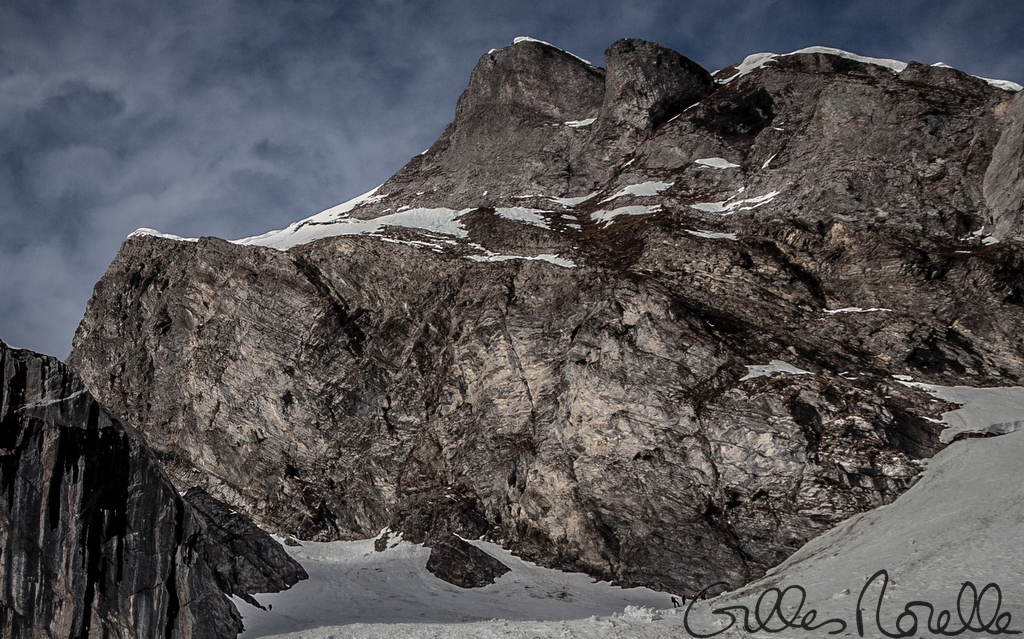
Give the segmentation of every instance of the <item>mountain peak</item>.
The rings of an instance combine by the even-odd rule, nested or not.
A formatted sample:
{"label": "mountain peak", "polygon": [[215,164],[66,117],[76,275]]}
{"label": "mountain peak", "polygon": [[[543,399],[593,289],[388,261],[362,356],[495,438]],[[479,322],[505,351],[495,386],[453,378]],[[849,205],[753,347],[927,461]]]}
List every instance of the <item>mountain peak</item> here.
{"label": "mountain peak", "polygon": [[654,43],[637,39],[621,39],[610,46],[606,51],[607,78],[605,88],[604,111],[613,122],[629,124],[640,131],[653,128],[710,94],[715,89],[715,83],[710,73],[696,63],[675,51]]}

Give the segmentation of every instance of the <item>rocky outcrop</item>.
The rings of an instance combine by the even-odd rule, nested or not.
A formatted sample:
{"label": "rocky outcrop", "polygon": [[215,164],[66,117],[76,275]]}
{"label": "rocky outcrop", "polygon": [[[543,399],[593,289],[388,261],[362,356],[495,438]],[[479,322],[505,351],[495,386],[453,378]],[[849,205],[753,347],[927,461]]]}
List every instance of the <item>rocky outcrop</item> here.
{"label": "rocky outcrop", "polygon": [[0,344],[0,591],[0,636],[10,639],[52,637],[154,638],[233,638],[243,628],[238,613],[218,587],[202,556],[202,525],[181,500],[138,433],[108,416],[73,374],[56,360]]}
{"label": "rocky outcrop", "polygon": [[[427,205],[434,205],[453,196],[482,198],[481,202],[497,202],[524,191],[584,193],[605,178],[610,167],[605,165],[592,169],[593,174],[580,172],[581,158],[586,156],[590,137],[588,124],[601,113],[606,71],[545,43],[527,40],[482,56],[456,106],[455,120],[429,150],[413,159],[392,180]],[[444,174],[444,190],[435,190],[433,183],[423,192],[424,178]],[[513,185],[504,183],[509,175],[517,176]]]}
{"label": "rocky outcrop", "polygon": [[309,577],[302,566],[288,555],[280,544],[259,528],[246,516],[233,510],[197,486],[185,493],[184,498],[204,524],[202,557],[210,567],[222,591],[230,595],[236,595],[255,605],[259,606],[253,595],[259,593],[274,593],[284,590]]}
{"label": "rocky outcrop", "polygon": [[716,86],[712,77],[705,69],[678,53],[654,43],[633,39],[624,39],[616,42],[606,50],[607,75],[602,116],[613,122],[629,125],[641,132],[648,132],[709,95]]}
{"label": "rocky outcrop", "polygon": [[455,535],[449,535],[448,537],[433,543],[425,568],[440,579],[464,588],[477,588],[493,584],[497,578],[509,572],[509,568],[495,558]]}
{"label": "rocky outcrop", "polygon": [[[984,183],[1013,95],[953,69],[882,66],[823,52],[771,57],[720,72],[715,90],[701,99],[702,74],[650,44],[616,44],[607,73],[542,43],[527,41],[483,56],[443,138],[374,193],[333,218],[319,217],[296,226],[324,237],[284,251],[205,238],[193,243],[137,235],[127,241],[94,292],[68,361],[116,413],[140,424],[178,485],[197,485],[278,532],[319,540],[374,537],[386,525],[416,542],[488,536],[528,559],[617,581],[681,591],[721,579],[737,584],[763,573],[808,540],[853,514],[891,501],[917,479],[921,461],[939,450],[937,417],[949,407],[892,379],[897,374],[942,384],[1009,385],[1024,379],[1024,255],[1019,244],[987,237]],[[604,106],[611,77],[652,87],[641,136]],[[663,56],[652,67],[692,77],[699,91],[677,101],[637,58],[635,72],[625,46]],[[448,214],[448,226],[419,231],[399,225],[350,236],[351,222],[411,211],[425,219]],[[564,95],[548,96],[564,80]]]}

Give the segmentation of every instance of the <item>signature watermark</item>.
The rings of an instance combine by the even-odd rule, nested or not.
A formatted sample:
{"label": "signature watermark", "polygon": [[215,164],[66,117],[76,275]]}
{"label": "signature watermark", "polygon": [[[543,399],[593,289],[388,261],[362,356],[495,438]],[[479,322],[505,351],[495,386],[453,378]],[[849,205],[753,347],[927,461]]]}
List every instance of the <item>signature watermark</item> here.
{"label": "signature watermark", "polygon": [[[979,590],[971,581],[963,582],[956,600],[955,610],[938,610],[932,603],[921,600],[910,601],[894,616],[883,616],[883,603],[890,576],[883,568],[866,581],[857,600],[854,619],[856,631],[859,637],[880,635],[890,638],[915,637],[927,632],[937,636],[958,636],[968,633],[996,635],[1017,635],[1022,631],[1009,628],[1013,618],[1010,612],[1002,611],[1002,592],[997,584],[991,582]],[[713,610],[711,615],[728,618],[725,626],[713,632],[703,632],[693,626],[690,615],[697,598],[690,601],[686,608],[683,619],[684,629],[693,637],[702,639],[722,634],[740,623],[747,633],[763,632],[776,633],[791,629],[835,635],[848,630],[847,620],[838,616],[819,621],[819,611],[809,608],[805,611],[807,591],[799,585],[791,585],[784,589],[769,588],[760,595],[752,609],[744,605],[725,606]],[[722,581],[704,589],[697,597],[718,586],[729,586]],[[881,583],[877,595],[868,596],[874,583]]]}

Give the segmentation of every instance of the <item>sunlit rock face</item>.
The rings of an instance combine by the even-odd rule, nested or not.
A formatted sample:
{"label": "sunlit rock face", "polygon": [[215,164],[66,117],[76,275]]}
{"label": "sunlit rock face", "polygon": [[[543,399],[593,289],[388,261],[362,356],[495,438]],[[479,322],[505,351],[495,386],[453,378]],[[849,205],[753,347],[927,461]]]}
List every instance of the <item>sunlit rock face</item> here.
{"label": "sunlit rock face", "polygon": [[373,537],[385,526],[414,540],[489,537],[540,563],[679,592],[722,579],[736,586],[777,564],[807,541],[851,515],[891,501],[916,480],[923,460],[940,449],[938,416],[951,407],[893,379],[894,374],[941,384],[1012,385],[1024,378],[1024,255],[1011,233],[992,237],[992,219],[1011,229],[1020,215],[997,195],[1014,187],[1019,97],[954,69],[862,61],[824,51],[760,58],[711,76],[681,55],[639,40],[614,44],[603,70],[538,41],[526,41],[483,55],[444,135],[371,195],[278,232],[236,243],[209,238],[190,243],[144,234],[127,240],[90,300],[68,362],[114,413],[139,424],[179,487],[198,486],[278,532],[319,540]]}

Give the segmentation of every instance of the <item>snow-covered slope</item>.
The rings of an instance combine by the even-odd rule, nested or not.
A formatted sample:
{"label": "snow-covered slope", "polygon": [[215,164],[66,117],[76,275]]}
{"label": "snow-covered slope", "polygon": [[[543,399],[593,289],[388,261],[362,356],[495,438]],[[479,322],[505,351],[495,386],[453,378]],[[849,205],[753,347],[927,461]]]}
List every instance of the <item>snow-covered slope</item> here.
{"label": "snow-covered slope", "polygon": [[[777,637],[818,637],[839,629],[838,636],[857,636],[857,599],[865,592],[861,604],[864,637],[884,637],[878,626],[896,633],[896,620],[910,601],[926,601],[941,610],[953,610],[948,632],[959,629],[955,606],[964,581],[971,581],[979,593],[981,615],[971,622],[977,629],[996,619],[997,591],[987,584],[996,584],[1001,595],[1002,628],[1024,631],[1024,547],[1018,539],[1024,527],[1024,485],[1017,479],[1024,454],[1024,431],[1002,436],[955,443],[934,458],[920,481],[893,504],[853,518],[806,545],[767,577],[742,590],[696,603],[687,618],[685,608],[671,609],[669,595],[643,589],[627,590],[590,582],[586,577],[539,568],[518,560],[491,544],[476,543],[514,569],[491,586],[478,590],[463,590],[438,580],[423,569],[429,550],[405,543],[375,554],[372,541],[307,544],[289,551],[304,564],[311,577],[288,592],[258,597],[274,609],[263,612],[238,601],[247,629],[243,639],[268,636],[317,639],[355,637],[687,637],[722,631],[721,637],[745,637],[741,609],[732,609],[738,620],[731,628],[726,613],[712,614],[726,606],[744,606],[752,610],[761,594],[772,588],[787,589],[783,609],[789,619],[804,618],[811,609],[819,611],[811,626],[832,622],[815,632],[788,628]],[[927,609],[914,606],[919,625],[915,637],[937,636],[927,628]],[[774,599],[770,593],[761,604],[766,619]],[[881,570],[887,571],[888,586],[883,595],[881,575],[866,585]],[[970,589],[963,600],[965,618],[970,616]],[[806,601],[798,613],[800,593],[793,585],[805,589]],[[782,628],[777,616],[767,626]],[[883,601],[877,622],[875,617],[879,598]],[[901,627],[910,628],[908,616]]]}

